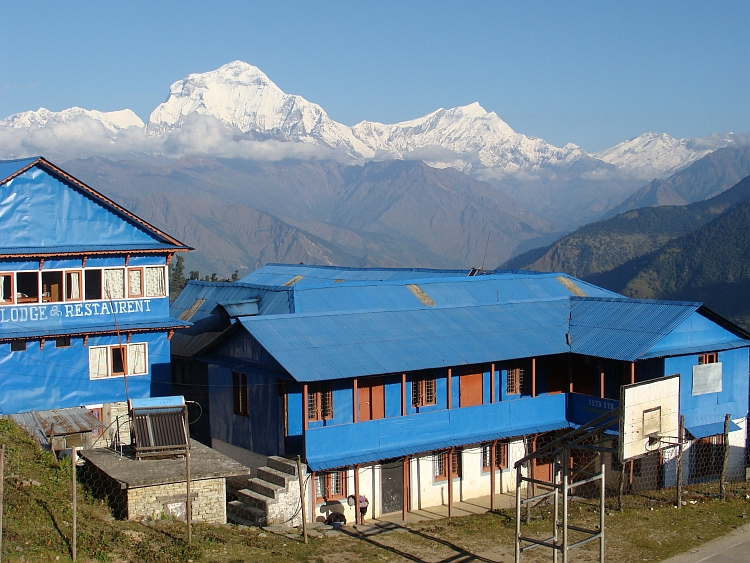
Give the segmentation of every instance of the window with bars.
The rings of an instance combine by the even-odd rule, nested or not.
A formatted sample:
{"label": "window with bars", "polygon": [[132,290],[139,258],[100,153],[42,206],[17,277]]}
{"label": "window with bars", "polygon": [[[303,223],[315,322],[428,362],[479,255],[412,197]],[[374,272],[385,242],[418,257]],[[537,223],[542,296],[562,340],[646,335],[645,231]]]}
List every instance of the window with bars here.
{"label": "window with bars", "polygon": [[[508,469],[508,443],[504,442],[498,442],[496,446],[495,455],[495,469]],[[485,444],[482,448],[482,464],[483,470],[491,470],[491,460],[492,444]]]}
{"label": "window with bars", "polygon": [[434,376],[428,375],[415,375],[412,380],[412,407],[418,407],[436,404],[436,380]]}
{"label": "window with bars", "polygon": [[333,400],[332,389],[330,383],[324,382],[321,382],[310,385],[308,392],[308,421],[315,421],[333,419]]}
{"label": "window with bars", "polygon": [[[433,456],[434,464],[434,475],[436,480],[448,479],[448,467],[450,466],[451,477],[461,477],[461,449],[454,449],[452,457],[450,454],[450,450],[448,450],[437,453]],[[449,462],[449,457],[451,458]]]}
{"label": "window with bars", "polygon": [[718,353],[705,353],[707,354],[702,354],[698,356],[698,365],[702,365],[714,363],[718,363]]}
{"label": "window with bars", "polygon": [[342,499],[347,496],[346,483],[346,471],[332,471],[330,472],[324,472],[316,474],[315,484],[316,488],[316,502],[327,502],[333,500]]}
{"label": "window with bars", "polygon": [[511,367],[507,369],[507,380],[506,393],[509,395],[522,393],[524,374],[525,371],[523,367]]}
{"label": "window with bars", "polygon": [[233,372],[233,388],[234,410],[234,414],[242,416],[249,416],[247,381],[247,375]]}

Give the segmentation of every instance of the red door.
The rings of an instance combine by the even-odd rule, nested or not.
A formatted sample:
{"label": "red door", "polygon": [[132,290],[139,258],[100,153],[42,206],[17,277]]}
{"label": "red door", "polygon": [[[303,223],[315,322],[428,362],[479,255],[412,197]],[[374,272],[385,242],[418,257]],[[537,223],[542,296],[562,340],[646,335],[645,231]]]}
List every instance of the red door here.
{"label": "red door", "polygon": [[483,371],[481,367],[477,366],[469,366],[461,370],[459,386],[460,388],[460,407],[477,405],[481,405],[483,401]]}
{"label": "red door", "polygon": [[358,380],[359,421],[365,421],[384,418],[384,391],[383,378],[379,377]]}

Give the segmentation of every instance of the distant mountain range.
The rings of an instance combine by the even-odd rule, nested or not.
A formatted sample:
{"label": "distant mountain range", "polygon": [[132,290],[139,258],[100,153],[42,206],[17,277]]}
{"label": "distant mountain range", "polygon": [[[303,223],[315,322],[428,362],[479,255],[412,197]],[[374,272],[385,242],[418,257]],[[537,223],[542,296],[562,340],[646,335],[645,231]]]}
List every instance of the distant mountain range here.
{"label": "distant mountain range", "polygon": [[[631,297],[702,301],[721,314],[750,329],[750,205],[750,161],[747,148],[717,151],[665,181],[665,185],[691,198],[697,198],[701,194],[713,194],[727,177],[738,172],[747,176],[734,186],[711,198],[686,205],[668,205],[630,210],[611,218],[584,226],[545,247],[531,250],[504,263],[502,269],[530,269],[540,271],[562,271]],[[702,174],[709,169],[714,174]]]}
{"label": "distant mountain range", "polygon": [[[300,157],[335,158],[346,161],[405,159],[423,161],[435,167],[451,167],[485,180],[534,175],[583,160],[590,164],[583,172],[591,175],[593,166],[601,176],[607,173],[640,177],[663,177],[695,161],[716,148],[733,143],[731,134],[712,140],[710,147],[697,145],[689,139],[676,140],[665,134],[647,133],[601,152],[590,154],[572,143],[559,148],[541,139],[517,133],[493,112],[487,112],[477,103],[446,110],[441,109],[414,120],[391,124],[364,121],[350,127],[332,120],[321,107],[299,96],[284,93],[258,68],[240,61],[235,61],[210,72],[189,75],[171,86],[167,100],[156,108],[145,125],[131,110],[107,113],[73,108],[55,113],[43,108],[13,115],[0,121],[0,128],[16,130],[16,135],[0,134],[0,150],[5,158],[22,156],[23,150],[51,149],[63,156],[113,155],[119,145],[121,155],[138,151],[135,131],[123,136],[123,130],[133,128],[140,131],[140,149],[148,154],[223,156],[246,156],[270,160],[292,156]],[[99,153],[93,153],[89,142],[78,147],[75,141],[53,147],[55,139],[18,135],[18,130],[51,127],[89,119],[104,126],[101,137],[114,146],[102,146]],[[210,116],[235,134],[222,139],[239,146],[221,149],[208,142],[200,146],[196,138],[213,131],[214,125],[190,123],[196,116]],[[260,141],[292,142],[296,147],[267,146],[265,152],[255,145]]]}
{"label": "distant mountain range", "polygon": [[186,257],[188,269],[225,276],[237,269],[242,273],[274,261],[351,265],[459,267],[483,266],[492,267],[507,259],[520,243],[545,236],[554,237],[553,224],[529,212],[498,189],[451,169],[436,169],[416,161],[369,162],[362,166],[349,166],[337,161],[293,161],[273,162],[187,157],[180,159],[156,158],[134,161],[115,161],[93,157],[64,163],[64,169],[196,249]]}

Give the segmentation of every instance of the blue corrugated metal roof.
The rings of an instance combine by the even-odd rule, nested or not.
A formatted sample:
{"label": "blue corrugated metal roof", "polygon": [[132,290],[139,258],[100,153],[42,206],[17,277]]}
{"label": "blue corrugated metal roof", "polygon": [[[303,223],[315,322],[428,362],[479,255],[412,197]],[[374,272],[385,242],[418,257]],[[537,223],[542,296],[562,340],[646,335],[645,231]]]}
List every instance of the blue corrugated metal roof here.
{"label": "blue corrugated metal roof", "polygon": [[246,316],[257,315],[259,310],[258,305],[258,299],[244,299],[246,300],[224,301],[217,303],[222,306],[230,317]]}
{"label": "blue corrugated metal roof", "polygon": [[79,325],[67,325],[63,327],[48,327],[41,329],[10,328],[3,331],[0,339],[5,340],[28,338],[52,338],[56,336],[95,334],[106,334],[115,333],[118,328],[120,332],[138,331],[163,330],[175,328],[187,328],[191,324],[171,317],[153,320],[133,322],[121,321],[115,325],[114,321],[101,323],[87,323]]}
{"label": "blue corrugated metal roof", "polygon": [[190,281],[185,287],[170,308],[170,313],[177,318],[195,305],[197,300],[203,300],[191,317],[191,322],[196,323],[211,316],[217,305],[221,302],[234,302],[254,299],[258,300],[258,313],[263,314],[282,314],[291,312],[289,289],[285,288],[269,288],[237,282],[212,282]]}
{"label": "blue corrugated metal roof", "polygon": [[529,274],[522,272],[508,272],[497,274],[455,278],[432,278],[420,280],[374,281],[347,282],[325,285],[293,287],[295,312],[302,313],[366,310],[390,310],[422,308],[427,306],[409,289],[409,285],[416,285],[434,302],[434,306],[467,306],[540,300],[572,296],[571,290],[558,280],[563,277],[578,285],[590,296],[622,298],[616,294],[559,274]]}
{"label": "blue corrugated metal roof", "polygon": [[[724,421],[718,421],[714,423],[699,425],[686,425],[685,428],[695,439],[701,439],[709,436],[720,435],[724,432]],[[740,428],[735,422],[729,421],[729,432],[740,430]]]}
{"label": "blue corrugated metal roof", "polygon": [[646,359],[660,357],[666,357],[680,355],[690,355],[716,351],[721,351],[728,350],[750,346],[750,342],[741,338],[722,342],[712,342],[702,345],[668,349],[645,353],[638,359]]}
{"label": "blue corrugated metal roof", "polygon": [[373,281],[406,280],[425,278],[468,276],[470,270],[442,270],[418,268],[361,268],[334,266],[281,264],[275,263],[266,265],[243,278],[239,281],[246,283],[283,286],[297,276],[303,276],[293,284],[300,286],[315,284],[315,285],[335,283],[342,281]]}
{"label": "blue corrugated metal roof", "polygon": [[[314,471],[320,471],[399,458],[409,455],[423,454],[455,447],[461,447],[496,440],[552,431],[566,428],[570,428],[570,423],[564,419],[557,422],[520,427],[511,427],[495,433],[478,436],[473,436],[462,439],[449,439],[410,445],[388,450],[380,450],[359,453],[355,455],[343,456],[331,456],[307,457],[306,461],[309,468]],[[334,454],[336,450],[329,450]]]}
{"label": "blue corrugated metal roof", "polygon": [[468,307],[427,308],[411,310],[245,317],[239,320],[252,336],[298,381],[314,381],[472,364],[482,362],[567,352],[566,338],[569,307],[567,299]]}
{"label": "blue corrugated metal roof", "polygon": [[77,245],[56,245],[34,246],[14,246],[4,245],[0,250],[0,256],[17,255],[29,255],[33,256],[46,255],[75,254],[88,254],[125,251],[133,252],[154,250],[168,252],[172,252],[178,249],[190,249],[186,246],[176,246],[172,244],[160,243],[155,241],[154,243],[138,244],[100,245],[95,244]]}
{"label": "blue corrugated metal roof", "polygon": [[585,298],[571,297],[570,335],[571,335],[571,352],[587,355],[629,361],[635,361],[650,350],[654,345],[700,307],[700,303],[694,303],[625,299]]}
{"label": "blue corrugated metal roof", "polygon": [[40,156],[21,159],[0,161],[0,183],[2,183],[9,177],[24,169],[24,168],[40,159]]}

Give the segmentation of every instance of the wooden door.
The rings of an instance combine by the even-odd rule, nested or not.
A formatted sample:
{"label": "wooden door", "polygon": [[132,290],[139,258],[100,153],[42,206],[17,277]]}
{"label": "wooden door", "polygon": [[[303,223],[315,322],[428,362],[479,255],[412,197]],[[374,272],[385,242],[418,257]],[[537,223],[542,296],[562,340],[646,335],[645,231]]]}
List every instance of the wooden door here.
{"label": "wooden door", "polygon": [[359,420],[364,421],[380,419],[384,418],[385,414],[384,409],[384,386],[382,377],[376,377],[372,378],[367,378],[358,380],[358,396]]}
{"label": "wooden door", "polygon": [[483,371],[481,367],[477,366],[470,366],[461,370],[459,386],[460,386],[460,406],[463,407],[477,405],[481,405],[483,401]]}

